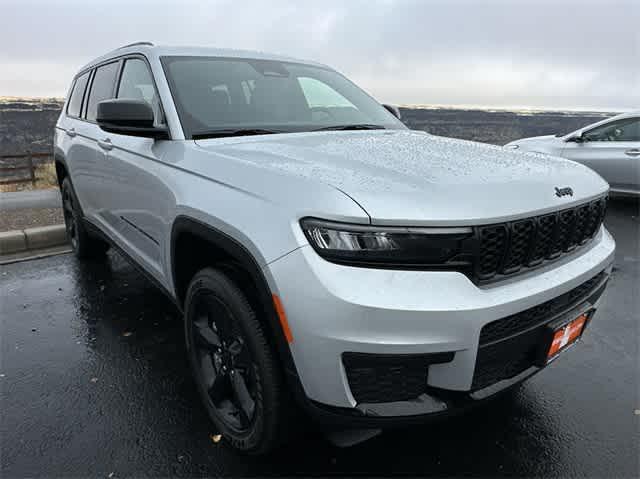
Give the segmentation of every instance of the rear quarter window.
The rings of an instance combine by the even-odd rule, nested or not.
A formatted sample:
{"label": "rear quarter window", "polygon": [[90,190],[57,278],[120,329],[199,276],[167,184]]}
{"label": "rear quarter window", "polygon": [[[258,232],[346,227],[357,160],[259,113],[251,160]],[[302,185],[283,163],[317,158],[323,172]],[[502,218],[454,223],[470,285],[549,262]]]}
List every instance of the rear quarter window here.
{"label": "rear quarter window", "polygon": [[74,84],[67,108],[67,115],[73,117],[79,117],[82,105],[82,103],[90,72],[87,72],[77,78]]}

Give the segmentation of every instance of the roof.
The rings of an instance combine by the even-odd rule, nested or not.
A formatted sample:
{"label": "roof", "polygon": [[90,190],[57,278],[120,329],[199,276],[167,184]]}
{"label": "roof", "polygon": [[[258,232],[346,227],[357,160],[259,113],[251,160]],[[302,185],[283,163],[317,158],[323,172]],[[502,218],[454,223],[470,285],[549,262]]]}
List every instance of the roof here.
{"label": "roof", "polygon": [[85,70],[96,64],[100,63],[111,58],[133,53],[142,53],[149,57],[176,56],[230,57],[231,58],[246,58],[301,63],[328,68],[328,66],[320,63],[281,55],[257,51],[209,47],[187,46],[172,46],[154,45],[152,42],[137,42],[120,47],[93,60],[82,67],[81,71]]}
{"label": "roof", "polygon": [[616,119],[620,119],[632,117],[640,117],[640,110],[634,110],[636,111],[631,111],[620,114],[608,119],[611,120]]}

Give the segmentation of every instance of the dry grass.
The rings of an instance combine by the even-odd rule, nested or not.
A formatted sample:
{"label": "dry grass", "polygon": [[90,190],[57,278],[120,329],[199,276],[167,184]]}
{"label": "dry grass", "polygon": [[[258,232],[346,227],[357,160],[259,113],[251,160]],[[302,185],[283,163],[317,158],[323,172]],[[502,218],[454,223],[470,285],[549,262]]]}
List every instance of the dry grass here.
{"label": "dry grass", "polygon": [[3,185],[0,185],[0,192],[10,192],[23,191],[37,189],[44,189],[57,188],[58,186],[55,166],[53,162],[36,165],[35,171],[36,181],[35,187],[30,181],[23,183]]}

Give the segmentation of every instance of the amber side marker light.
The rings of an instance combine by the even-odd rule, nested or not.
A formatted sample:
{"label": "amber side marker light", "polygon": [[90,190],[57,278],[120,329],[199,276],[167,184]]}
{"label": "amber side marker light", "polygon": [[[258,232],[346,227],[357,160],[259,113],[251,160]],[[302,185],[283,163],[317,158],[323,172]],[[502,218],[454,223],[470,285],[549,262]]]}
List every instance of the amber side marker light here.
{"label": "amber side marker light", "polygon": [[278,295],[272,294],[274,304],[283,332],[288,343],[293,343],[293,336],[291,332],[283,306],[280,299]]}

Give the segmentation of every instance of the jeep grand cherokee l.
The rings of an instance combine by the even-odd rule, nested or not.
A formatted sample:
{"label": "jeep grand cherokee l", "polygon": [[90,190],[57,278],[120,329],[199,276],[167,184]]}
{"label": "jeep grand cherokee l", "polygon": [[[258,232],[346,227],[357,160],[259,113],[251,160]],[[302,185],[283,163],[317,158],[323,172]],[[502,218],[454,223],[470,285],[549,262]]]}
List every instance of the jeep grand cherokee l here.
{"label": "jeep grand cherokee l", "polygon": [[192,370],[203,404],[215,427],[233,447],[256,454],[268,452],[290,432],[293,411],[304,411],[331,430],[372,431],[427,420],[463,409],[508,388],[540,370],[578,340],[593,315],[610,274],[615,244],[603,224],[609,185],[590,169],[567,160],[410,131],[399,121],[397,109],[382,106],[339,73],[324,65],[255,52],[198,48],[159,47],[145,42],[122,47],[84,66],[75,77],[55,130],[55,155],[69,240],[78,258],[99,257],[112,245],[169,295],[184,315],[186,344]]}

